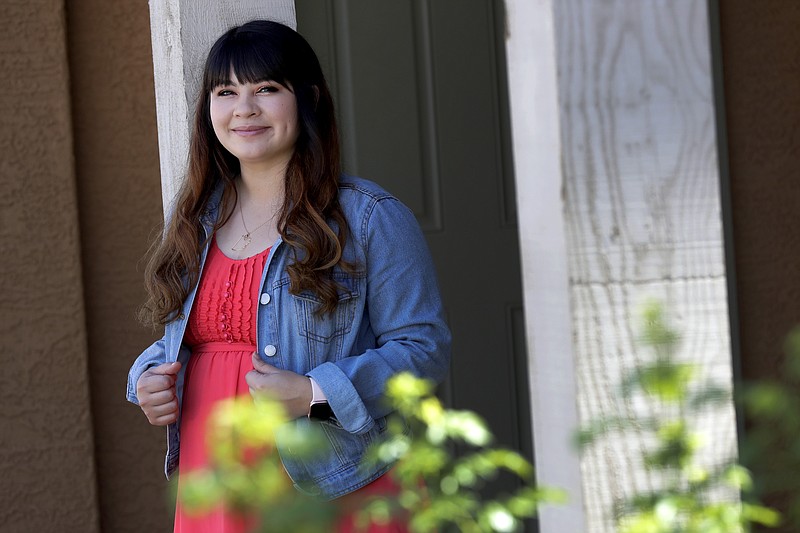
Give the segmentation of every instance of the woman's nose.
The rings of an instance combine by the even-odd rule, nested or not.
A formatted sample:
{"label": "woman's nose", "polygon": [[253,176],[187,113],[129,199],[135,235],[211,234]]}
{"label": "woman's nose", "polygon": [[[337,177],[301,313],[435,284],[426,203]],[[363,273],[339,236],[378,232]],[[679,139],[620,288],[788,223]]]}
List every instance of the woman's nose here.
{"label": "woman's nose", "polygon": [[247,117],[255,115],[258,113],[258,108],[250,95],[242,95],[238,100],[234,112],[235,115],[241,117]]}

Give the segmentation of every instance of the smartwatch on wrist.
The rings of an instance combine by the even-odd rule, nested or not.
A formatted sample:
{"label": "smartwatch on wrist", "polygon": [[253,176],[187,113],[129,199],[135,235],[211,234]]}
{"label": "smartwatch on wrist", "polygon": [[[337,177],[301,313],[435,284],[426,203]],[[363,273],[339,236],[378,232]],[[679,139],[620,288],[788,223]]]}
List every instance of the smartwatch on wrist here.
{"label": "smartwatch on wrist", "polygon": [[334,417],[333,412],[322,389],[317,384],[314,379],[309,377],[312,388],[312,399],[309,406],[308,418],[314,420],[328,420]]}

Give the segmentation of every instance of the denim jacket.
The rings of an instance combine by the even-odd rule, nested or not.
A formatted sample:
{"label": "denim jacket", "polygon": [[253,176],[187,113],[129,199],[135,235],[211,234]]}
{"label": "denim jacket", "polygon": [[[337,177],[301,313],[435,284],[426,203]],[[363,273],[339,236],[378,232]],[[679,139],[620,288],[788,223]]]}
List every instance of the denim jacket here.
{"label": "denim jacket", "polygon": [[[296,457],[278,438],[277,445],[284,467],[298,489],[329,500],[362,487],[386,472],[390,465],[375,465],[372,469],[359,466],[366,447],[384,434],[389,409],[382,399],[386,380],[402,370],[441,382],[449,368],[450,338],[432,262],[425,239],[410,209],[371,181],[344,176],[339,186],[339,201],[351,229],[343,253],[345,259],[358,267],[353,274],[335,267],[333,277],[340,285],[339,302],[334,312],[320,317],[314,313],[320,299],[308,290],[296,295],[290,294],[287,267],[293,256],[290,248],[279,240],[270,250],[261,278],[261,293],[256,313],[258,350],[263,360],[276,367],[312,377],[325,393],[336,418],[330,422],[311,422],[302,417],[291,423],[302,424],[319,423],[329,446],[311,459]],[[176,395],[181,402],[186,364],[190,356],[190,348],[183,343],[186,326],[196,292],[196,285],[190,292],[178,317],[166,325],[164,337],[146,349],[135,361],[128,375],[127,399],[137,405],[136,384],[145,369],[167,362],[181,361],[182,367],[176,381]],[[177,466],[180,440],[180,419],[167,427],[166,476],[170,476]],[[217,190],[201,220],[208,234],[216,220],[221,190]],[[201,256],[201,273],[208,250],[207,245]]]}

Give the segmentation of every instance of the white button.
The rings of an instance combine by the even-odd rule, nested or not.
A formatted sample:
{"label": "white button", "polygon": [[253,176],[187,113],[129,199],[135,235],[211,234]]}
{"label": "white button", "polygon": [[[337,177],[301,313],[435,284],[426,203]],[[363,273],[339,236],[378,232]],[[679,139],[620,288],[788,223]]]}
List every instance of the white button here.
{"label": "white button", "polygon": [[277,348],[273,345],[266,345],[264,349],[264,354],[268,357],[270,357],[274,356],[277,352]]}
{"label": "white button", "polygon": [[269,303],[271,299],[270,295],[267,293],[262,293],[260,299],[260,304],[265,305]]}

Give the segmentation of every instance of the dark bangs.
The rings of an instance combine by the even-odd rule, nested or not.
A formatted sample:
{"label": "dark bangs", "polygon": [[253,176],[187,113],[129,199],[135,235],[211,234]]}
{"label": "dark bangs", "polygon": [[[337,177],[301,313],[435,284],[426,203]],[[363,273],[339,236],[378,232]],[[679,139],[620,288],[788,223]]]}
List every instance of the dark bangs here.
{"label": "dark bangs", "polygon": [[253,83],[270,80],[290,88],[291,84],[287,79],[285,60],[281,52],[285,48],[279,35],[266,35],[262,32],[246,31],[240,27],[231,30],[215,43],[208,56],[204,75],[203,86],[204,91],[209,92],[218,86],[231,84],[231,71],[241,83]]}

